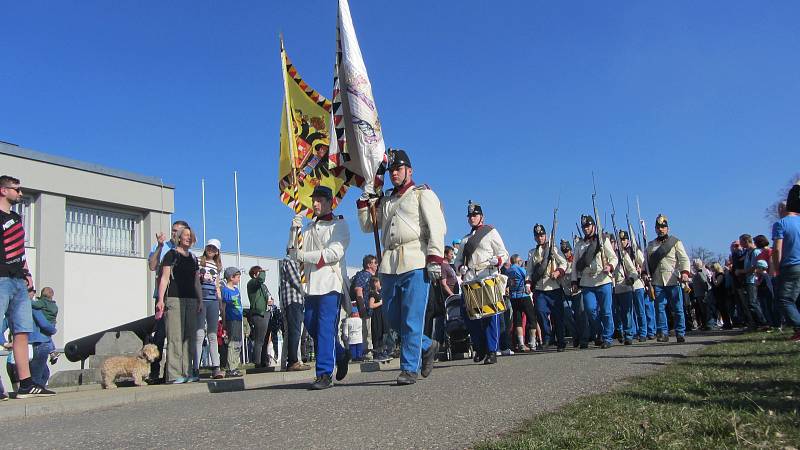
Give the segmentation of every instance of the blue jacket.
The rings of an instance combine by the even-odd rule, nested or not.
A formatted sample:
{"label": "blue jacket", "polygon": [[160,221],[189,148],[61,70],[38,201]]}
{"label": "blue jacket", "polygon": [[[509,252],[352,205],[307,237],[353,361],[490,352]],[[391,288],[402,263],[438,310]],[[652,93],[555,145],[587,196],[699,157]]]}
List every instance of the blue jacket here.
{"label": "blue jacket", "polygon": [[506,274],[509,277],[508,282],[508,286],[510,297],[515,299],[520,298],[524,298],[528,296],[525,289],[526,285],[525,283],[526,275],[525,270],[521,267],[515,264],[510,266]]}
{"label": "blue jacket", "polygon": [[45,343],[51,341],[51,336],[57,332],[57,330],[46,318],[41,310],[33,310],[33,320],[34,324],[33,331],[29,335],[29,343]]}

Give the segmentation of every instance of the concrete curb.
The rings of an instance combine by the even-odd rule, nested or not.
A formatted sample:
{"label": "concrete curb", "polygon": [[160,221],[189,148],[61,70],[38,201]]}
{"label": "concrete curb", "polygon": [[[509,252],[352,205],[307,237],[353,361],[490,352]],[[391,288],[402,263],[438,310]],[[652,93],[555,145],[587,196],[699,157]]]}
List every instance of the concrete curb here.
{"label": "concrete curb", "polygon": [[[198,383],[178,385],[163,385],[136,387],[125,387],[109,390],[102,390],[99,385],[91,385],[56,389],[58,393],[55,397],[23,399],[11,399],[0,404],[0,421],[69,413],[76,413],[111,408],[136,403],[172,399],[199,394],[213,394],[251,390],[274,385],[289,384],[299,382],[310,382],[314,375],[313,370],[297,372],[270,372],[246,375],[240,378],[217,380],[203,380]],[[399,358],[385,364],[373,363],[351,364],[348,373],[356,373],[395,370],[399,370]]]}

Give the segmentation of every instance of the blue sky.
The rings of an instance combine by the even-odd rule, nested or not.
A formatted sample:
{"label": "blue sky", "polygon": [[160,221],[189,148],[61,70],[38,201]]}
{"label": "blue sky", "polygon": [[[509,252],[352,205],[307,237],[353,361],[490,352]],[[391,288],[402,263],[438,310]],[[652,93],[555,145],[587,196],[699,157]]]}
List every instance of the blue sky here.
{"label": "blue sky", "polygon": [[[608,210],[611,193],[621,215],[627,197],[640,196],[650,236],[655,215],[661,211],[671,219],[672,231],[690,246],[702,245],[720,252],[741,232],[770,234],[762,212],[799,165],[800,119],[800,5],[796,2],[608,2],[476,1],[400,2],[351,0],[352,14],[373,87],[388,146],[405,148],[411,155],[417,182],[430,184],[443,201],[448,222],[448,241],[466,233],[465,208],[468,199],[482,203],[488,220],[500,230],[510,251],[524,253],[532,245],[531,228],[537,221],[549,226],[556,197],[560,195],[560,235],[569,237],[580,214],[591,211],[591,171],[597,176],[601,215]],[[3,5],[3,28],[0,32],[0,139],[41,151],[156,176],[176,186],[176,216],[200,225],[200,178],[207,180],[208,237],[220,237],[226,250],[235,249],[233,170],[239,170],[242,252],[279,256],[292,214],[277,198],[276,176],[282,89],[277,33],[284,32],[287,51],[308,83],[328,96],[331,90],[335,43],[336,1],[301,2],[102,2],[98,1],[14,2]],[[351,264],[373,248],[371,236],[358,232],[353,205],[360,191],[352,190],[339,211],[352,222]]]}

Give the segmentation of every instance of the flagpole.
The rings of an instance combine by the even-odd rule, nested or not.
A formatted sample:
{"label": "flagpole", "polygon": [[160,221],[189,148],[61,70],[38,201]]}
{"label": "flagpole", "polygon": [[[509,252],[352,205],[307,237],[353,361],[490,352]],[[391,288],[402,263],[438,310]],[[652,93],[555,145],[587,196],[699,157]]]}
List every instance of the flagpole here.
{"label": "flagpole", "polygon": [[208,242],[206,234],[206,220],[205,197],[205,180],[201,178],[201,186],[202,208],[202,216],[203,238],[203,245]]}
{"label": "flagpole", "polygon": [[[296,161],[297,155],[296,143],[294,137],[293,118],[289,102],[289,98],[288,79],[286,73],[286,58],[282,33],[279,34],[280,43],[281,65],[281,72],[283,77],[285,96],[284,102],[285,106],[285,111],[287,123],[287,140],[289,147],[290,159],[292,170],[292,181],[295,188],[298,186]],[[297,198],[295,200],[297,203]]]}
{"label": "flagpole", "polygon": [[241,270],[240,257],[241,259],[240,244],[240,232],[239,213],[238,190],[238,175],[237,171],[234,171],[234,180],[235,202],[235,212],[236,234],[237,256],[236,263],[236,267]]}

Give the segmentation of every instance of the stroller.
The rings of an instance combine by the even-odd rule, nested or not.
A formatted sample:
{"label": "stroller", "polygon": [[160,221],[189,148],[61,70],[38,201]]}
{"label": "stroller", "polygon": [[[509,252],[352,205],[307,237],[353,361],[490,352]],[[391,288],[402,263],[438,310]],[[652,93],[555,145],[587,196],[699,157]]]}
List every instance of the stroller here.
{"label": "stroller", "polygon": [[472,352],[470,339],[466,324],[467,319],[464,312],[463,299],[461,295],[451,295],[445,301],[445,338],[448,360],[453,360],[453,353],[468,353],[472,357]]}

